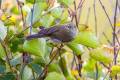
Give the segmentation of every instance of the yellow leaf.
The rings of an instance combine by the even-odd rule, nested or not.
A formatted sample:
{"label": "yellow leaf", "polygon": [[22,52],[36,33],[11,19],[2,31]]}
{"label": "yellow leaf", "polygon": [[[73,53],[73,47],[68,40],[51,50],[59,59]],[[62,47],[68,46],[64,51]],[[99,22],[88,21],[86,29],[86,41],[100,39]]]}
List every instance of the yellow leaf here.
{"label": "yellow leaf", "polygon": [[117,25],[115,26],[120,27],[120,22],[115,24]]}
{"label": "yellow leaf", "polygon": [[76,76],[77,74],[78,76],[78,71],[76,70],[71,70],[72,75]]}
{"label": "yellow leaf", "polygon": [[15,23],[16,21],[16,19],[14,15],[13,15],[8,19],[12,22]]}
{"label": "yellow leaf", "polygon": [[4,21],[8,18],[7,17],[4,13],[1,17],[1,20]]}

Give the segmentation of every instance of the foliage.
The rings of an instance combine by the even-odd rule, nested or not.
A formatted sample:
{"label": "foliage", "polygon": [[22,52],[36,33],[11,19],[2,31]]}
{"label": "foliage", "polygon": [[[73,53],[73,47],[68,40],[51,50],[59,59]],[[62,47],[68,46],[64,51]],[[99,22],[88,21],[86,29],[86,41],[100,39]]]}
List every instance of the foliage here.
{"label": "foliage", "polygon": [[[85,80],[83,79],[90,80],[100,80],[102,79],[107,80],[112,79],[119,80],[118,75],[119,77],[120,71],[120,67],[119,62],[120,64],[119,52],[120,48],[119,35],[119,26],[120,24],[118,15],[117,15],[120,11],[113,7],[116,5],[120,8],[118,0],[109,1],[103,0],[98,0],[98,4],[95,0],[0,0],[0,57],[0,80]],[[69,22],[73,22],[78,30],[78,32],[74,39],[71,42],[59,44],[46,37],[44,38],[34,39],[30,40],[26,40],[26,36],[39,32],[40,28],[48,28],[56,25],[68,23]],[[112,3],[112,8],[107,5],[106,7],[107,3]],[[106,23],[106,17],[109,20]],[[102,2],[106,3],[105,7]],[[114,11],[115,15],[111,16]],[[111,13],[108,9],[107,11],[106,8],[111,10]],[[93,11],[93,13],[89,11]],[[112,21],[112,17],[114,17]],[[114,23],[111,22],[114,21]]]}

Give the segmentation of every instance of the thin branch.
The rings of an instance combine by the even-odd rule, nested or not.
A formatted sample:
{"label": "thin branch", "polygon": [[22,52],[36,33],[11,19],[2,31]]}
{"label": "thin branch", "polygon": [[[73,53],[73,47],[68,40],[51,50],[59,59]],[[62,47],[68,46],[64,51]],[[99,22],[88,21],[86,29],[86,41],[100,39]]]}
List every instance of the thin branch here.
{"label": "thin branch", "polygon": [[89,7],[86,19],[85,24],[88,25],[89,18],[90,14],[90,9]]}
{"label": "thin branch", "polygon": [[95,22],[95,29],[96,37],[98,32],[97,29],[97,22],[96,9],[96,0],[94,0],[93,8],[94,10]]}
{"label": "thin branch", "polygon": [[96,69],[95,80],[98,80],[98,72],[99,74],[98,69],[98,65],[96,61],[95,67]]}
{"label": "thin branch", "polygon": [[78,61],[78,66],[79,70],[78,68],[79,76],[82,77],[82,73],[81,72],[82,68],[82,64],[83,62],[81,58],[81,55],[79,55],[78,57],[77,55]]}
{"label": "thin branch", "polygon": [[85,1],[85,0],[82,1],[82,0],[81,1],[83,2],[80,2],[77,9],[79,13],[78,14],[78,22],[80,22],[80,18],[82,10],[83,5]]}
{"label": "thin branch", "polygon": [[0,0],[0,10],[2,6],[2,0]]}
{"label": "thin branch", "polygon": [[75,0],[74,1],[74,5],[75,15],[74,15],[77,28],[78,28],[78,24],[79,24],[77,17],[77,9]]}
{"label": "thin branch", "polygon": [[112,43],[104,32],[103,31],[103,35],[109,44],[112,46]]}
{"label": "thin branch", "polygon": [[30,36],[32,33],[32,27],[34,14],[34,11],[36,0],[34,0],[33,8],[31,10],[31,19],[30,32]]}
{"label": "thin branch", "polygon": [[113,26],[111,21],[105,8],[101,1],[102,0],[99,0],[100,4],[106,15],[108,19],[112,29],[113,29]]}
{"label": "thin branch", "polygon": [[117,63],[116,59],[118,58],[116,56],[115,58],[116,54],[116,49],[115,44],[116,46],[115,42],[116,44],[115,39],[116,41],[115,37],[116,39],[115,35],[116,37],[115,33],[116,35],[116,23],[117,11],[118,0],[116,0],[115,12],[114,17],[114,21],[113,34],[113,41],[114,51],[114,59],[115,57],[114,61],[114,65],[118,64]]}
{"label": "thin branch", "polygon": [[6,60],[11,71],[12,71],[12,67],[10,63],[10,60],[8,54],[9,54],[7,48],[5,44],[0,37],[0,41],[1,45],[3,48],[5,52],[6,58]]}

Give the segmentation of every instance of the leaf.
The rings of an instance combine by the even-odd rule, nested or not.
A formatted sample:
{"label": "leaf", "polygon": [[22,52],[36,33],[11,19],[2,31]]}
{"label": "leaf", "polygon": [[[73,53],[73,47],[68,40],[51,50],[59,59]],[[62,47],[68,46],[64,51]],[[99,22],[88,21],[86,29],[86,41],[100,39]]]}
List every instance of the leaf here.
{"label": "leaf", "polygon": [[[33,16],[32,16],[32,12],[31,11],[28,14],[26,18],[26,24],[30,26],[31,25],[31,19],[32,19],[32,21],[34,24],[36,21],[39,20],[42,14],[42,13],[47,8],[47,3],[46,2],[38,2],[38,3],[35,3],[34,7]],[[33,17],[31,18],[31,17]],[[33,18],[33,19],[32,18]]]}
{"label": "leaf", "polygon": [[15,67],[16,66],[19,64],[21,64],[21,55],[18,55],[14,56],[14,57],[11,61],[10,59],[10,64]]}
{"label": "leaf", "polygon": [[5,57],[5,53],[4,49],[0,43],[0,58],[1,58]]}
{"label": "leaf", "polygon": [[66,6],[70,6],[74,1],[75,0],[56,0],[61,4],[62,4]]}
{"label": "leaf", "polygon": [[74,51],[76,55],[82,55],[83,52],[84,54],[84,50],[82,45],[76,43],[70,42],[72,43],[68,43],[67,45],[70,49]]}
{"label": "leaf", "polygon": [[11,40],[10,48],[13,53],[14,51],[14,53],[22,50],[21,48],[20,50],[20,45],[21,47],[24,42],[24,40],[20,38],[16,37],[15,38]]}
{"label": "leaf", "polygon": [[3,22],[0,21],[0,39],[4,40],[7,34],[7,29],[4,25]]}
{"label": "leaf", "polygon": [[31,68],[30,68],[27,66],[26,65],[23,71],[22,78],[22,80],[28,80],[32,79],[32,74],[33,76],[32,72]]}
{"label": "leaf", "polygon": [[111,71],[110,76],[114,77],[115,75],[120,74],[120,65],[115,65],[111,67]]}
{"label": "leaf", "polygon": [[62,56],[60,60],[59,59],[59,64],[65,77],[70,75],[70,73],[67,62],[67,57],[66,56]]}
{"label": "leaf", "polygon": [[32,70],[38,74],[40,74],[42,71],[42,67],[38,64],[32,63],[28,66],[30,66]]}
{"label": "leaf", "polygon": [[55,79],[60,80],[65,80],[64,76],[62,74],[55,72],[50,72],[49,74],[48,72],[47,78],[46,76],[45,80],[57,80]]}
{"label": "leaf", "polygon": [[0,59],[0,74],[5,73],[6,69],[6,65],[4,60]]}
{"label": "leaf", "polygon": [[61,71],[60,66],[57,64],[53,64],[55,63],[51,64],[50,64],[48,68],[49,73],[50,72],[54,71],[60,73]]}
{"label": "leaf", "polygon": [[[93,80],[96,79],[96,75],[95,77],[96,72],[95,68],[96,62],[94,59],[90,58],[89,57],[88,62],[87,60],[85,65],[83,65],[83,74],[85,74],[85,76],[93,79]],[[98,66],[98,76],[99,78],[102,74],[103,76],[102,71],[102,67],[100,66]]]}
{"label": "leaf", "polygon": [[76,37],[73,42],[84,45],[85,46],[93,48],[98,48],[96,47],[100,46],[99,42],[97,38],[92,32],[88,31],[81,31],[81,33],[80,31]]}
{"label": "leaf", "polygon": [[40,20],[41,25],[45,27],[50,27],[54,21],[54,17],[52,15],[48,14],[48,15],[43,16]]}
{"label": "leaf", "polygon": [[7,72],[9,73],[4,73],[4,74],[0,76],[0,80],[15,80],[15,74],[11,72]]}
{"label": "leaf", "polygon": [[103,48],[98,48],[94,49],[90,51],[90,56],[94,59],[101,62],[106,63],[108,64],[112,62],[112,54],[111,56],[108,52],[107,54],[107,50],[106,52]]}
{"label": "leaf", "polygon": [[23,47],[24,51],[36,56],[38,56],[44,58],[45,54],[46,47],[46,43],[45,39],[41,38],[39,39],[35,39],[27,41],[24,42]]}
{"label": "leaf", "polygon": [[52,16],[56,18],[60,18],[62,14],[63,9],[60,7],[56,7],[58,8],[54,8],[51,12]]}
{"label": "leaf", "polygon": [[15,7],[12,7],[11,12],[18,15],[19,13],[20,15],[20,13],[17,6],[13,6]]}

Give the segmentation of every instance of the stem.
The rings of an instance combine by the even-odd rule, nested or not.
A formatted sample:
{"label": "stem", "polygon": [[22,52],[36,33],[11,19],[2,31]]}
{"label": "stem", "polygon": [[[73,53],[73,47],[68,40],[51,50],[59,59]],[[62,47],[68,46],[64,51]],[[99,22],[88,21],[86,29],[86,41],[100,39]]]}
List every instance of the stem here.
{"label": "stem", "polygon": [[96,61],[95,67],[96,69],[95,80],[98,80],[98,66]]}
{"label": "stem", "polygon": [[83,5],[85,1],[85,0],[82,1],[82,0],[81,1],[79,4],[77,9],[79,13],[78,14],[78,22],[80,22],[80,18],[82,10]]}
{"label": "stem", "polygon": [[117,11],[118,0],[116,0],[115,12],[114,17],[114,21],[113,34],[113,40],[114,52],[114,65],[118,64],[117,63],[116,59],[117,61],[117,57],[115,57],[116,55],[116,49],[115,45],[116,41],[115,43],[115,38],[116,34],[115,36],[116,30],[116,23]]}
{"label": "stem", "polygon": [[79,69],[78,70],[80,78],[81,77],[82,77],[81,71],[82,69],[82,65],[83,61],[81,59],[81,55],[79,55],[77,56],[78,60],[78,65]]}
{"label": "stem", "polygon": [[12,67],[10,63],[10,60],[8,54],[9,54],[7,48],[5,44],[0,37],[0,42],[5,52],[6,58],[6,60],[11,71],[12,71]]}
{"label": "stem", "polygon": [[88,10],[86,21],[85,24],[88,25],[89,18],[90,12],[90,7]]}
{"label": "stem", "polygon": [[101,6],[107,17],[112,29],[113,29],[113,26],[111,21],[105,8],[101,1],[102,0],[99,0]]}
{"label": "stem", "polygon": [[108,39],[107,35],[103,32],[103,35],[109,44],[112,46],[112,42]]}
{"label": "stem", "polygon": [[96,0],[94,0],[93,9],[94,7],[94,13],[95,19],[94,17],[95,21],[95,32],[97,37],[97,22],[96,9]]}
{"label": "stem", "polygon": [[75,0],[74,1],[74,5],[75,15],[74,15],[77,28],[78,28],[78,24],[79,24],[77,17],[77,9]]}
{"label": "stem", "polygon": [[[118,64],[117,63],[117,57],[116,54],[117,56],[116,50],[116,46],[115,48],[116,42],[115,43],[116,38],[115,40],[116,36],[115,34],[116,32],[116,23],[117,11],[118,0],[116,0],[115,11],[114,17],[114,21],[113,34],[113,40],[114,52],[114,65]],[[117,75],[116,73],[115,78],[117,80]]]}

